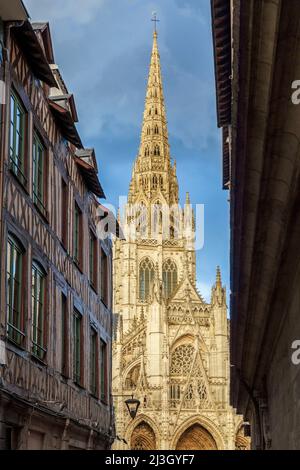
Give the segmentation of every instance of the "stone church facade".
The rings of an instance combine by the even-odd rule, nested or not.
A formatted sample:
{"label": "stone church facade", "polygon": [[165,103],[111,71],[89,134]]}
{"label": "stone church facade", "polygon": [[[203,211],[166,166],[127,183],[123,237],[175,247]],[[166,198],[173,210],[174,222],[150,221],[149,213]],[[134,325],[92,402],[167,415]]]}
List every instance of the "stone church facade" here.
{"label": "stone church facade", "polygon": [[[140,149],[134,165],[127,204],[121,216],[126,239],[114,241],[114,310],[116,318],[113,351],[113,389],[117,438],[114,444],[114,449],[170,449],[187,450],[248,448],[248,439],[244,435],[243,420],[229,404],[229,331],[225,291],[221,281],[221,274],[218,267],[215,284],[212,288],[210,305],[203,300],[196,287],[196,260],[193,236],[195,221],[188,194],[183,208],[179,207],[178,186],[175,161],[171,160],[156,31],[154,37],[142,128]],[[124,401],[132,395],[141,401],[137,416],[133,420],[129,415]]]}

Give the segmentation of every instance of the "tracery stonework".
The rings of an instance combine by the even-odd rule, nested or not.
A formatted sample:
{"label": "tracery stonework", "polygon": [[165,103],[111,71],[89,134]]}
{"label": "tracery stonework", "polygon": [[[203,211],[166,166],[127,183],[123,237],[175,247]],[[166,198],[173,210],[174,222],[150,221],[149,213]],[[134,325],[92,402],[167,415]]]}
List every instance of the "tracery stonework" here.
{"label": "tracery stonework", "polygon": [[[195,222],[188,194],[183,209],[179,205],[176,162],[171,160],[156,33],[154,33],[153,44],[139,152],[134,164],[128,197],[128,204],[119,216],[126,240],[114,240],[114,293],[115,333],[113,349],[113,388],[117,436],[127,442],[116,440],[113,448],[128,449],[235,449],[237,429],[241,429],[242,420],[229,405],[229,345],[226,297],[218,268],[215,284],[212,288],[210,304],[205,302],[196,288],[196,263],[194,243],[191,235]],[[141,401],[136,420],[131,420],[124,402],[131,393]],[[166,226],[169,233],[165,237]]]}
{"label": "tracery stonework", "polygon": [[155,435],[151,427],[147,423],[143,422],[137,425],[132,434],[131,439],[131,449],[136,450],[156,450],[156,444]]}
{"label": "tracery stonework", "polygon": [[217,450],[217,446],[215,441],[210,433],[201,426],[196,424],[187,429],[182,435],[179,440],[176,446],[176,450]]}

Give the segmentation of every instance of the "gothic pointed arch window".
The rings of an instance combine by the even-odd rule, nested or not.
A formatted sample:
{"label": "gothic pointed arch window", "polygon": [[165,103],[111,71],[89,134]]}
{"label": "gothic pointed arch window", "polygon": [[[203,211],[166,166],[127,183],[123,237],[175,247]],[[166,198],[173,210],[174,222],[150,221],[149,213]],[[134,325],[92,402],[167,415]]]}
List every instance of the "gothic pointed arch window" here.
{"label": "gothic pointed arch window", "polygon": [[158,113],[158,109],[156,107],[155,109],[155,115],[159,114]]}
{"label": "gothic pointed arch window", "polygon": [[131,437],[130,448],[133,450],[155,450],[157,446],[156,445],[156,437],[154,432],[150,425],[144,421],[143,421],[137,425],[133,431]]}
{"label": "gothic pointed arch window", "polygon": [[139,180],[140,182],[140,184],[144,191],[145,189],[146,191],[147,185],[147,180],[146,176],[141,176]]}
{"label": "gothic pointed arch window", "polygon": [[161,203],[158,199],[151,207],[152,211],[151,216],[152,214],[152,219],[151,217],[152,223],[153,233],[155,234],[162,233],[163,229],[163,208]]}
{"label": "gothic pointed arch window", "polygon": [[147,300],[149,296],[151,287],[154,279],[154,265],[152,261],[147,257],[142,260],[139,267],[139,296],[140,300]]}
{"label": "gothic pointed arch window", "polygon": [[[194,408],[197,403],[202,409],[209,409],[212,405],[212,400],[209,391],[209,387],[205,378],[205,367],[203,357],[203,351],[196,351],[194,345],[189,342],[185,343],[182,343],[173,350],[170,361],[170,394],[172,398],[172,390],[177,387],[180,398],[181,399],[173,397],[171,405],[173,407],[177,407],[182,399],[182,408],[190,409]],[[182,378],[188,378],[188,382],[182,385]]]}
{"label": "gothic pointed arch window", "polygon": [[159,134],[159,129],[157,123],[154,128],[154,134]]}
{"label": "gothic pointed arch window", "polygon": [[147,135],[150,135],[150,126],[147,126],[147,132],[146,130]]}
{"label": "gothic pointed arch window", "polygon": [[152,178],[152,189],[156,190],[157,189],[158,181],[157,177],[155,174]]}
{"label": "gothic pointed arch window", "polygon": [[150,154],[149,148],[147,145],[145,148],[144,154],[145,156],[149,156]]}
{"label": "gothic pointed arch window", "polygon": [[163,177],[161,174],[159,177],[159,184],[161,191],[163,188]]}
{"label": "gothic pointed arch window", "polygon": [[155,145],[154,150],[154,154],[155,156],[159,156],[160,154],[160,149],[159,145]]}
{"label": "gothic pointed arch window", "polygon": [[182,378],[189,376],[194,354],[194,348],[192,344],[188,343],[185,343],[180,345],[172,352],[170,362],[170,388],[169,392],[170,396],[170,404],[171,408],[176,408],[179,404],[184,393],[187,399],[192,396],[193,392],[192,387],[188,386],[182,386]]}
{"label": "gothic pointed arch window", "polygon": [[171,376],[188,376],[192,365],[194,353],[194,346],[191,344],[181,344],[174,350],[171,356],[170,373]]}
{"label": "gothic pointed arch window", "polygon": [[167,299],[171,296],[175,289],[177,285],[178,276],[177,271],[177,267],[175,263],[175,262],[170,259],[169,259],[164,262],[163,267],[163,283],[164,293]]}
{"label": "gothic pointed arch window", "polygon": [[206,429],[199,424],[195,423],[183,432],[178,441],[176,445],[176,450],[217,450],[218,448],[215,440],[211,433]]}

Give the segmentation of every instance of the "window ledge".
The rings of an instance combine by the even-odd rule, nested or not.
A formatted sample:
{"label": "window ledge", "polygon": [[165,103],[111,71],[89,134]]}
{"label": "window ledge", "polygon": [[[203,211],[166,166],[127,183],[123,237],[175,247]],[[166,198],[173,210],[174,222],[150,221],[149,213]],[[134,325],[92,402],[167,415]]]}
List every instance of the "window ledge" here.
{"label": "window ledge", "polygon": [[67,247],[67,244],[60,239],[59,239],[61,247],[63,248],[67,255],[69,255]]}
{"label": "window ledge", "polygon": [[26,351],[26,347],[24,345],[20,344],[17,342],[13,340],[13,339],[6,335],[5,338],[7,343],[11,344],[12,345],[22,351]]}
{"label": "window ledge", "polygon": [[89,282],[89,285],[93,292],[97,295],[98,295],[98,293],[97,288],[92,284],[94,283]]}
{"label": "window ledge", "polygon": [[90,392],[90,396],[97,401],[99,401],[99,396],[96,395],[98,394]]}
{"label": "window ledge", "polygon": [[26,193],[27,194],[29,194],[27,186],[27,179],[26,182],[22,181],[22,180],[16,173],[10,165],[9,166],[9,171],[10,173],[13,177],[18,183]]}
{"label": "window ledge", "polygon": [[60,372],[62,380],[66,383],[67,383],[70,377],[69,377],[67,373],[63,372]]}
{"label": "window ledge", "polygon": [[47,367],[47,363],[42,359],[38,357],[38,356],[31,352],[30,355],[31,353],[31,358],[35,361],[42,365],[43,366]]}
{"label": "window ledge", "polygon": [[101,298],[101,302],[106,309],[109,310],[109,308],[107,304],[108,303],[104,303],[106,302]]}
{"label": "window ledge", "polygon": [[73,257],[71,257],[74,264],[80,272],[82,275],[83,273],[83,271],[81,266],[79,262]]}
{"label": "window ledge", "polygon": [[83,391],[84,389],[86,392],[86,388],[83,386],[85,385],[83,385],[77,381],[73,379],[73,384],[81,390]]}
{"label": "window ledge", "polygon": [[40,209],[38,204],[35,202],[33,202],[35,208],[39,214],[48,225],[49,225],[49,214],[47,210],[45,210],[45,213]]}

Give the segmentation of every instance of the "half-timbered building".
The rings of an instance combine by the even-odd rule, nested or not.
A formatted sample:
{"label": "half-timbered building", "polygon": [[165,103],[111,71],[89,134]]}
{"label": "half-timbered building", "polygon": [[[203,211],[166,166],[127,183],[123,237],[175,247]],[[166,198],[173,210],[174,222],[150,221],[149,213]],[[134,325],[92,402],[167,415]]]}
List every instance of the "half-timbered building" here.
{"label": "half-timbered building", "polygon": [[21,1],[13,1],[0,4],[1,28],[0,78],[2,87],[1,116],[0,220],[1,224],[0,267],[0,449],[107,449],[112,442],[113,424],[111,397],[111,242],[109,236],[100,238],[96,223],[105,215],[98,199],[105,197],[99,179],[94,149],[85,149],[76,128],[77,115],[74,97],[69,92],[55,62],[48,23],[31,23]]}

